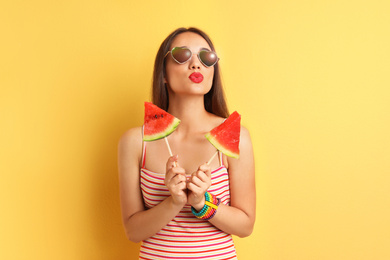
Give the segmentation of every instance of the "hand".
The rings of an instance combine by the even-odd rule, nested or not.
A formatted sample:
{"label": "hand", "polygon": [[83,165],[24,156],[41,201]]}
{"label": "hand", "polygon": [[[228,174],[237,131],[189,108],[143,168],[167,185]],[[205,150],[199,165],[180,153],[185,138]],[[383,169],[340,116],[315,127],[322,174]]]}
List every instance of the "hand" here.
{"label": "hand", "polygon": [[199,166],[198,170],[192,174],[187,183],[187,187],[189,191],[188,196],[188,203],[192,206],[198,211],[202,209],[205,203],[205,194],[211,185],[211,172],[210,165],[209,167],[206,163],[200,166]]}
{"label": "hand", "polygon": [[174,204],[177,205],[183,206],[187,203],[186,182],[186,177],[185,170],[179,166],[177,162],[178,156],[176,155],[169,158],[166,165],[166,173],[164,183],[170,192]]}

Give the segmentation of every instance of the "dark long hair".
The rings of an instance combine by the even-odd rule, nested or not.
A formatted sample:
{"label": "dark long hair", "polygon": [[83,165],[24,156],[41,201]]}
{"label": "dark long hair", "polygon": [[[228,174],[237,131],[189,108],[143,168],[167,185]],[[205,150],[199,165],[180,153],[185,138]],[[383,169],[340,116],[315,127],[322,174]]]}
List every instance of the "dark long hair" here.
{"label": "dark long hair", "polygon": [[[199,35],[205,39],[213,51],[215,51],[213,43],[206,33],[196,28],[191,27],[189,28],[179,28],[172,32],[162,43],[156,56],[153,74],[152,97],[152,102],[159,107],[165,110],[168,110],[169,104],[169,99],[167,86],[164,82],[164,78],[166,73],[165,68],[165,54],[168,52],[172,42],[175,38],[178,35],[185,32],[192,32]],[[211,89],[204,97],[204,103],[206,111],[225,118],[229,116],[227,105],[225,99],[225,95],[223,90],[221,77],[218,63],[214,65],[214,72],[213,81]]]}

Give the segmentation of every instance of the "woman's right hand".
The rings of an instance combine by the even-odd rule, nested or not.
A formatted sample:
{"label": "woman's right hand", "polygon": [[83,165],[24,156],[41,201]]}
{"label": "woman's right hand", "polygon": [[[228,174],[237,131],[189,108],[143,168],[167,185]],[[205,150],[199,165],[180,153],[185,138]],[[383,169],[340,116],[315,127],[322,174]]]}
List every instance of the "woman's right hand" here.
{"label": "woman's right hand", "polygon": [[174,204],[183,206],[187,203],[186,180],[186,174],[184,169],[179,166],[177,161],[179,157],[176,155],[169,158],[166,165],[166,173],[164,182],[170,193]]}

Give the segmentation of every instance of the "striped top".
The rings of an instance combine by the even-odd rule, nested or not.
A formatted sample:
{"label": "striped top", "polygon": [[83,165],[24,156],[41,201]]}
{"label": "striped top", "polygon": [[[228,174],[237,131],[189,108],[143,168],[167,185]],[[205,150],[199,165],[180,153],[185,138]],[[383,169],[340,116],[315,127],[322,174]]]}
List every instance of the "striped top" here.
{"label": "striped top", "polygon": [[[229,259],[237,259],[234,244],[231,235],[220,230],[207,221],[196,218],[191,211],[191,206],[187,204],[183,208],[164,228],[151,237],[143,241],[140,250],[139,259],[150,259],[154,260],[161,259]],[[144,201],[146,208],[152,208],[171,195],[164,183],[165,174],[153,172],[144,168],[145,164],[145,146],[144,144],[143,161],[141,171],[141,187]],[[221,199],[221,203],[229,205],[230,201],[229,176],[226,168],[222,162],[221,152],[220,155],[220,166],[211,172],[211,186],[208,191]]]}

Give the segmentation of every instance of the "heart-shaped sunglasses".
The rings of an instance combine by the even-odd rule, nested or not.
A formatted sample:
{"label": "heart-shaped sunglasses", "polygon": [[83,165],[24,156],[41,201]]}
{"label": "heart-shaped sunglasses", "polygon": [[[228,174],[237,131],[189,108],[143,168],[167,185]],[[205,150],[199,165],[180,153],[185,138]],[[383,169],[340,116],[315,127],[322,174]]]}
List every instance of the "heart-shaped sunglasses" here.
{"label": "heart-shaped sunglasses", "polygon": [[[168,51],[164,57],[165,58],[170,52],[174,61],[180,64],[183,64],[187,62],[191,59],[193,55],[191,51],[191,50],[186,47],[175,47],[170,51]],[[208,50],[200,50],[197,55],[200,61],[204,66],[209,67],[214,66],[219,60],[216,53],[212,51]]]}

